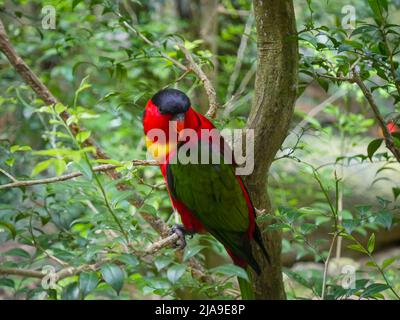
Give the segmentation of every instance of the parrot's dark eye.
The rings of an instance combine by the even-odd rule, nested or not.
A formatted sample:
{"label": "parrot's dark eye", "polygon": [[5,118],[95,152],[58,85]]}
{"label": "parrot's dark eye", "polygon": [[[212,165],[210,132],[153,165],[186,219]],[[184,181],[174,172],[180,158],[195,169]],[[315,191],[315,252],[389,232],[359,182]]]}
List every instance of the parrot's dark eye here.
{"label": "parrot's dark eye", "polygon": [[190,100],[185,93],[179,90],[173,89],[165,89],[160,91],[153,96],[151,100],[157,107],[161,114],[169,114],[176,115],[174,114],[185,113],[189,109],[190,105]]}

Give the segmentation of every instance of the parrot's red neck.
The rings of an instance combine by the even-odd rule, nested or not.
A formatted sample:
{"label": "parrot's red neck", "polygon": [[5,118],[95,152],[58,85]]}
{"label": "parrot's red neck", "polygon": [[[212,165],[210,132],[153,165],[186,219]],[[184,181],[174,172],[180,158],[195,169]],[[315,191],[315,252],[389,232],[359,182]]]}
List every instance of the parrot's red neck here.
{"label": "parrot's red neck", "polygon": [[[144,131],[146,136],[150,130],[155,129],[161,129],[166,134],[167,138],[170,137],[169,131],[170,127],[170,122],[174,120],[172,114],[162,114],[154,103],[150,99],[147,104],[144,112],[143,119]],[[200,130],[202,127],[202,121],[204,117],[199,114],[190,107],[184,114],[184,120],[182,129],[192,129],[196,131]],[[206,119],[211,125],[209,129],[214,128],[210,122]]]}
{"label": "parrot's red neck", "polygon": [[163,163],[167,159],[169,155],[177,149],[178,141],[181,141],[179,135],[181,131],[185,129],[187,133],[191,129],[199,138],[201,135],[201,130],[210,130],[216,128],[209,120],[199,113],[198,113],[189,106],[187,110],[183,113],[179,113],[177,118],[175,114],[161,113],[159,107],[150,99],[147,104],[143,116],[143,120],[144,132],[146,136],[146,145],[153,158]]}

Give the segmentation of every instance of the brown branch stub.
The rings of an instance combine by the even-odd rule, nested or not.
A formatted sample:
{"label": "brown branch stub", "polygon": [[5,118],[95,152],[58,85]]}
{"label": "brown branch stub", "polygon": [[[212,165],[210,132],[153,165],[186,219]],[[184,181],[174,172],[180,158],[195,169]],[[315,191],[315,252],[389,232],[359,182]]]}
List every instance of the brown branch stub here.
{"label": "brown branch stub", "polygon": [[1,268],[0,266],[0,276],[5,275],[5,276],[10,275],[21,276],[26,277],[39,278],[43,278],[45,274],[42,273],[42,272],[34,270],[23,269],[17,268]]}

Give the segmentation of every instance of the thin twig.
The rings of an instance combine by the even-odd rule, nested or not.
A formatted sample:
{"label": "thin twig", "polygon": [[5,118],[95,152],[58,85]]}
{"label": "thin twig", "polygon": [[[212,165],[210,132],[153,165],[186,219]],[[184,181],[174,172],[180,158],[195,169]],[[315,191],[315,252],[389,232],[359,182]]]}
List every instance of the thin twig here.
{"label": "thin twig", "polygon": [[370,90],[366,86],[362,80],[357,72],[353,72],[353,77],[352,77],[354,81],[362,91],[370,106],[372,110],[380,128],[382,130],[386,146],[391,152],[395,157],[398,162],[400,162],[400,148],[396,147],[394,143],[393,138],[382,116],[376,103]]}
{"label": "thin twig", "polygon": [[159,52],[161,56],[169,61],[175,65],[179,68],[184,71],[187,71],[188,68],[181,63],[175,59],[171,57],[162,51],[159,44],[150,40],[138,30],[128,23],[124,17],[118,12],[113,12],[122,20],[122,24],[129,30],[133,32],[139,37],[147,44],[157,48],[160,49]]}
{"label": "thin twig", "polygon": [[[84,174],[81,172],[75,172],[67,174],[61,176],[41,179],[18,181],[8,184],[0,185],[0,190],[2,189],[31,186],[43,184],[47,184],[59,182],[69,180],[82,176]],[[105,164],[93,167],[93,172],[105,172],[110,170],[114,170],[121,166],[112,164]],[[155,161],[151,160],[132,160],[131,163],[136,166],[155,166],[159,164]]]}
{"label": "thin twig", "polygon": [[217,101],[217,97],[215,89],[209,79],[199,65],[195,62],[193,57],[187,48],[183,44],[178,44],[178,46],[185,56],[189,64],[190,69],[197,75],[203,84],[205,90],[207,94],[209,102],[209,109],[206,114],[206,116],[211,118],[215,118],[218,108],[220,107]]}
{"label": "thin twig", "polygon": [[160,55],[175,65],[182,70],[185,71],[184,75],[186,76],[186,72],[191,72],[192,71],[196,74],[203,84],[203,85],[208,97],[210,106],[208,111],[205,115],[211,118],[215,118],[218,107],[216,92],[211,82],[199,65],[196,63],[191,54],[182,44],[178,44],[178,46],[184,54],[189,64],[189,67],[185,66],[177,60],[171,57],[162,51],[161,47],[158,43],[154,42],[149,39],[138,30],[127,22],[125,18],[118,12],[114,11],[114,12],[121,20],[124,27],[133,32],[146,43],[150,45],[159,49]]}
{"label": "thin twig", "polygon": [[247,47],[250,32],[254,22],[254,17],[253,15],[249,15],[246,22],[243,33],[237,53],[236,61],[235,64],[234,69],[230,77],[226,97],[226,101],[228,101],[233,95],[233,94],[235,87],[236,82],[241,70],[242,64]]}
{"label": "thin twig", "polygon": [[325,260],[323,276],[322,288],[321,299],[324,300],[325,298],[326,285],[327,279],[328,269],[331,257],[333,250],[334,245],[338,234],[338,232],[335,232],[333,236],[326,260]]}
{"label": "thin twig", "polygon": [[0,173],[1,173],[6,176],[12,181],[14,182],[18,182],[18,180],[9,173],[4,170],[0,168]]}

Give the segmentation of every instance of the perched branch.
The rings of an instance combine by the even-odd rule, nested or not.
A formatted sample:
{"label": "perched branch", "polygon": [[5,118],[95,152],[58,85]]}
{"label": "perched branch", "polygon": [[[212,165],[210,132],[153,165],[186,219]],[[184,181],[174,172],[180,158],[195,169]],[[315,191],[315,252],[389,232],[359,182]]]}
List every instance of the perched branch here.
{"label": "perched branch", "polygon": [[[75,172],[67,174],[61,176],[42,179],[30,180],[20,181],[16,180],[12,183],[0,185],[0,190],[3,189],[19,187],[23,187],[42,184],[47,184],[59,182],[69,180],[84,175],[80,172]],[[110,170],[114,170],[119,167],[118,165],[108,164],[104,164],[97,166],[93,167],[93,172],[105,172]],[[159,164],[153,160],[146,161],[148,160],[131,160],[132,164],[136,166],[154,166]]]}
{"label": "perched branch", "polygon": [[[111,261],[111,258],[105,258],[94,264],[85,264],[78,267],[73,267],[69,266],[62,269],[56,273],[56,277],[57,281],[62,279],[79,273],[86,270],[95,270],[99,269],[102,265]],[[153,254],[162,249],[175,243],[178,239],[177,234],[173,234],[156,242],[152,244],[141,253],[134,251],[132,253],[141,255],[140,254],[144,255]],[[42,278],[47,274],[40,271],[27,269],[13,268],[4,268],[0,267],[0,275],[13,275],[27,277]]]}
{"label": "perched branch", "polygon": [[153,254],[163,248],[176,243],[179,238],[177,234],[175,233],[173,233],[173,234],[167,237],[162,239],[159,241],[154,243],[148,247],[146,249],[144,252],[146,254]]}
{"label": "perched branch", "polygon": [[189,64],[190,69],[197,75],[202,82],[208,97],[210,106],[208,112],[207,110],[206,116],[211,118],[215,118],[216,116],[217,109],[220,107],[217,101],[217,97],[215,89],[210,81],[204,72],[198,64],[194,60],[192,56],[188,50],[184,45],[180,44],[178,46],[185,56]]}

